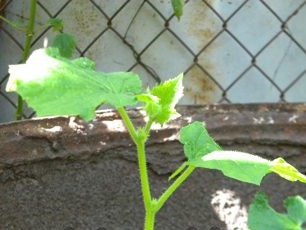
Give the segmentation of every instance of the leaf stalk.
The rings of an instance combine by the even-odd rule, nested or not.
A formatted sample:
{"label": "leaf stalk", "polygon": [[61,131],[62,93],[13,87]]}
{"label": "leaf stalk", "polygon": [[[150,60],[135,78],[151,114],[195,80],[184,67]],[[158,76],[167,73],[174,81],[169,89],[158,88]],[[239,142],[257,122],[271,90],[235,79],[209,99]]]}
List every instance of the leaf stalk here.
{"label": "leaf stalk", "polygon": [[[30,7],[29,18],[29,22],[26,31],[25,30],[26,36],[26,41],[25,39],[23,54],[22,59],[22,63],[25,63],[29,56],[30,52],[31,45],[34,34],[34,29],[36,12],[37,0],[31,0]],[[21,96],[19,94],[18,97],[18,101],[16,111],[16,120],[21,120],[23,116],[23,100]]]}

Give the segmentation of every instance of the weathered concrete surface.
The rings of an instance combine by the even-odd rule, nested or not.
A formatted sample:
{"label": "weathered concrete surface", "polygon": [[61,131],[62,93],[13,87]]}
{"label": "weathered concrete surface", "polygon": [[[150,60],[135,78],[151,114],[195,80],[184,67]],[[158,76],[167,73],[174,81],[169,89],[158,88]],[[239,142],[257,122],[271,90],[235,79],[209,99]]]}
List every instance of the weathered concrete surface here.
{"label": "weathered concrete surface", "polygon": [[[110,111],[98,114],[97,119],[88,124],[78,121],[74,122],[65,117],[33,120],[0,125],[0,229],[136,229],[142,229],[143,213],[135,149],[117,114]],[[257,153],[270,159],[281,156],[305,173],[306,169],[306,106],[302,104],[293,105],[276,104],[272,105],[220,105],[179,107],[182,117],[166,126],[155,128],[148,143],[148,158],[153,195],[157,196],[169,186],[168,177],[184,160],[182,148],[178,141],[178,132],[180,127],[194,120],[205,121],[210,132],[225,149],[233,149]],[[266,176],[261,188],[224,178],[218,171],[197,170],[166,204],[157,217],[156,229],[245,229],[245,210],[256,191],[261,190],[271,195],[271,203],[281,210],[281,202],[286,196],[299,194],[306,198],[306,186],[298,183],[286,182],[273,175]],[[143,124],[143,117],[139,111],[134,110],[129,112],[135,124]]]}

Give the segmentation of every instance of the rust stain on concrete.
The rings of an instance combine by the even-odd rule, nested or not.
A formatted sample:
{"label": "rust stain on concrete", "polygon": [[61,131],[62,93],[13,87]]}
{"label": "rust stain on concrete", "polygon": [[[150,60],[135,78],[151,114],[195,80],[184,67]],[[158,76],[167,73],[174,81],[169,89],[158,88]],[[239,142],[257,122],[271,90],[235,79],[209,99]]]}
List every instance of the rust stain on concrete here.
{"label": "rust stain on concrete", "polygon": [[[90,7],[88,7],[88,3],[87,3],[83,1],[79,1],[78,3],[78,7],[74,7],[75,13],[74,15],[75,21],[78,26],[79,31],[84,33],[88,32],[92,32],[96,29],[95,28],[93,24],[96,24],[93,22],[97,22],[101,17],[101,13],[100,15],[97,11]],[[85,11],[84,12],[84,7],[87,10]]]}
{"label": "rust stain on concrete", "polygon": [[188,17],[192,18],[189,20],[191,23],[188,28],[188,32],[196,37],[200,39],[204,42],[205,41],[209,41],[215,35],[216,31],[216,22],[211,16],[210,9],[201,1],[194,1],[192,6],[193,8],[193,12],[195,12]]}
{"label": "rust stain on concrete", "polygon": [[216,92],[217,94],[217,87],[213,81],[198,67],[194,65],[186,75],[184,79],[184,97],[189,101],[192,103],[197,104],[202,104],[213,103],[217,101]]}
{"label": "rust stain on concrete", "polygon": [[[186,96],[190,102],[197,104],[203,104],[217,102],[219,97],[217,96],[218,92],[218,88],[216,84],[208,77],[206,73],[202,71],[199,67],[195,66],[188,72],[186,79],[185,86],[185,92]],[[190,15],[191,19],[189,20],[188,31],[191,35],[195,37],[201,47],[204,47],[207,43],[213,39],[220,29],[221,24],[219,24],[216,18],[211,17],[211,10],[201,1],[194,1],[192,6],[194,13]],[[201,66],[205,67],[205,70],[209,73],[213,73],[217,67],[215,62],[209,59],[201,60]],[[211,44],[208,49],[206,49],[202,52],[214,52],[218,47],[217,45]]]}
{"label": "rust stain on concrete", "polygon": [[63,12],[63,19],[66,23],[65,24],[65,29],[71,32],[75,37],[77,41],[78,46],[83,49],[90,43],[95,36],[106,27],[107,21],[103,15],[91,4],[87,1],[75,0],[74,5],[68,5],[66,9]]}

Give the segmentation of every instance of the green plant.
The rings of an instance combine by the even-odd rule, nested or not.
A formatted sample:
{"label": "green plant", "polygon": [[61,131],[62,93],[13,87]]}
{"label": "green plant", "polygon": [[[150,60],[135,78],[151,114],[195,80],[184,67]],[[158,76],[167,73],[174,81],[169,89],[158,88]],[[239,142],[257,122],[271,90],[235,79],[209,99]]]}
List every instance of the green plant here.
{"label": "green plant", "polygon": [[[22,56],[22,63],[24,63],[27,59],[30,53],[31,44],[34,34],[34,27],[36,12],[37,0],[31,0],[30,7],[28,24],[24,27],[25,26],[20,26],[18,23],[11,21],[0,15],[0,19],[10,25],[15,29],[24,33],[25,33],[26,39],[24,44],[24,48]],[[18,99],[16,113],[16,117],[17,121],[22,119],[23,109],[23,100],[21,96],[19,94]]]}
{"label": "green plant", "polygon": [[[202,122],[194,122],[180,129],[180,141],[184,146],[186,160],[169,178],[174,181],[164,193],[158,198],[152,198],[148,174],[145,147],[146,142],[150,135],[151,128],[154,123],[162,125],[179,116],[175,109],[175,105],[183,95],[182,74],[175,78],[167,81],[143,92],[140,79],[136,74],[128,72],[105,73],[95,71],[93,62],[86,58],[81,58],[74,60],[70,60],[61,56],[57,48],[37,49],[29,58],[26,64],[12,65],[9,68],[10,77],[7,86],[7,91],[17,91],[37,113],[38,116],[61,115],[79,116],[88,122],[95,117],[95,109],[100,105],[105,103],[113,106],[119,113],[131,137],[137,148],[138,161],[145,214],[144,230],[154,230],[155,216],[169,198],[192,173],[197,168],[204,168],[220,170],[226,176],[247,183],[259,185],[265,175],[273,172],[290,181],[300,181],[306,184],[306,177],[280,157],[272,161],[247,153],[231,151],[223,151],[219,145],[210,137]],[[147,116],[147,122],[141,127],[135,127],[124,107],[135,105],[141,103]],[[249,221],[253,230],[260,229],[252,226],[253,221]],[[255,219],[262,218],[252,214]]]}
{"label": "green plant", "polygon": [[302,225],[306,223],[306,201],[302,197],[298,196],[291,197],[287,198],[284,202],[284,206],[286,207],[288,213],[284,214],[278,213],[269,206],[268,202],[268,198],[262,193],[258,193],[255,197],[250,207],[249,211],[248,226],[253,230],[265,230],[269,229],[284,230],[302,230],[306,227]]}
{"label": "green plant", "polygon": [[[30,8],[29,12],[28,23],[13,21],[9,20],[0,14],[0,19],[9,25],[13,28],[25,34],[26,38],[23,51],[21,63],[25,63],[30,53],[32,42],[34,35],[37,31],[35,31],[35,20],[36,16],[37,0],[30,0]],[[51,46],[58,48],[62,56],[68,58],[72,56],[76,49],[76,43],[74,38],[71,34],[63,33],[64,24],[62,20],[55,18],[51,18],[47,23],[40,27],[39,30],[44,29],[47,27],[51,26],[53,32],[60,32],[56,36],[52,42]],[[183,13],[184,0],[172,0],[171,4],[175,15],[179,20]],[[21,120],[23,116],[23,99],[19,94],[18,97],[16,112],[16,120]],[[0,1],[0,6],[4,8],[5,1]],[[1,13],[3,9],[1,7]]]}
{"label": "green plant", "polygon": [[[36,16],[37,0],[30,0],[30,7],[28,21],[25,25],[23,22],[13,21],[9,20],[0,14],[0,19],[9,25],[13,28],[25,34],[26,38],[23,47],[23,52],[21,62],[25,63],[29,56],[33,38],[36,32],[35,29],[35,20]],[[46,29],[46,28],[51,26],[54,32],[62,32],[56,35],[51,45],[55,47],[59,48],[61,55],[65,57],[71,57],[74,52],[76,48],[75,41],[72,35],[62,33],[64,25],[63,21],[59,19],[53,18],[48,20],[46,24],[40,27],[38,30]],[[23,116],[23,99],[19,94],[17,103],[16,114],[16,120],[21,120]]]}
{"label": "green plant", "polygon": [[179,21],[180,19],[183,14],[184,0],[171,0],[171,4],[173,9],[174,14],[177,18]]}

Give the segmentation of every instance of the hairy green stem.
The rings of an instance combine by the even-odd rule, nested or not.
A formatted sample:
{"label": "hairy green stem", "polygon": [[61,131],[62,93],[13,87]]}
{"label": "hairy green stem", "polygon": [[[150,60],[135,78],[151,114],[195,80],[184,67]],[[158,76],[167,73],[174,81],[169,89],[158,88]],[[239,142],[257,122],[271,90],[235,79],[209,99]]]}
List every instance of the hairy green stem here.
{"label": "hairy green stem", "polygon": [[144,229],[147,230],[154,230],[155,217],[156,213],[154,209],[152,207],[150,210],[146,211],[145,224]]}
{"label": "hairy green stem", "polygon": [[151,129],[152,123],[153,125],[153,120],[150,119],[146,125],[144,129],[147,136],[149,136],[149,134]]}
{"label": "hairy green stem", "polygon": [[129,133],[134,143],[136,144],[138,137],[138,135],[127,113],[124,108],[117,108],[117,110],[119,113]]}
{"label": "hairy green stem", "polygon": [[144,128],[136,131],[134,126],[125,109],[123,108],[118,108],[118,111],[123,121],[126,126],[129,133],[137,148],[138,162],[140,177],[141,187],[143,198],[144,205],[145,209],[145,217],[144,230],[154,230],[155,217],[158,211],[162,208],[164,204],[181,184],[188,178],[195,169],[194,166],[184,164],[180,171],[182,171],[186,166],[186,168],[181,174],[165,192],[161,196],[158,200],[152,199],[150,187],[147,167],[147,163],[145,149],[145,143],[149,134],[153,121],[150,119]]}
{"label": "hairy green stem", "polygon": [[[22,59],[23,64],[27,59],[29,57],[32,39],[34,35],[34,29],[36,12],[37,0],[31,0],[30,7],[29,18],[29,22],[26,31],[26,39],[24,45],[24,49]],[[21,96],[19,94],[18,98],[18,102],[16,112],[16,118],[17,120],[21,120],[23,116],[23,101]]]}
{"label": "hairy green stem", "polygon": [[140,177],[141,187],[143,198],[144,205],[145,209],[145,225],[144,223],[145,230],[153,230],[154,226],[155,214],[154,209],[152,209],[153,203],[151,196],[148,174],[146,157],[145,150],[145,142],[147,138],[149,129],[151,125],[145,129],[145,133],[141,132],[136,132],[136,131],[127,113],[124,108],[118,108],[118,111],[123,121],[126,126],[129,133],[137,148],[138,162]]}
{"label": "hairy green stem", "polygon": [[145,151],[145,146],[144,141],[140,140],[140,142],[135,145],[137,145],[138,161],[139,168],[140,172],[140,177],[142,190],[143,194],[143,198],[146,211],[150,209],[151,207],[151,195],[147,169],[147,165]]}
{"label": "hairy green stem", "polygon": [[175,191],[192,173],[195,169],[195,167],[190,165],[187,168],[175,181],[162,195],[157,201],[156,207],[156,212],[157,212],[162,208],[164,204]]}

